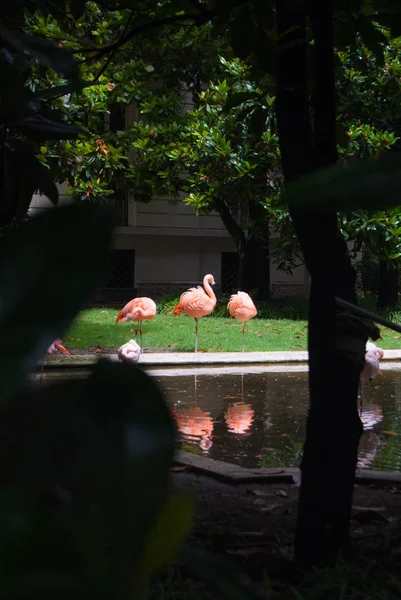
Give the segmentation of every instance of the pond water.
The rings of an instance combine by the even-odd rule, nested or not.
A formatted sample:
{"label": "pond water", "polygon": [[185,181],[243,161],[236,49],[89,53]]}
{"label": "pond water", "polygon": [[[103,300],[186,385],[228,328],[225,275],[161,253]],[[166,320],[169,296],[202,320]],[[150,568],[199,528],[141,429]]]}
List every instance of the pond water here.
{"label": "pond water", "polygon": [[[183,370],[154,370],[152,374],[164,390],[178,426],[183,450],[247,467],[298,467],[305,433],[305,425],[308,403],[307,373],[304,367],[298,366],[284,372],[282,367],[258,368],[247,367],[228,372],[223,369],[198,369],[196,374]],[[388,369],[383,365],[382,376],[377,378],[365,388],[362,420],[366,429],[360,441],[359,468],[401,472],[401,370]],[[48,381],[61,375],[48,371],[45,376]],[[60,377],[67,378],[73,376],[66,371]],[[342,435],[339,430],[339,445]],[[75,376],[84,376],[82,372]]]}

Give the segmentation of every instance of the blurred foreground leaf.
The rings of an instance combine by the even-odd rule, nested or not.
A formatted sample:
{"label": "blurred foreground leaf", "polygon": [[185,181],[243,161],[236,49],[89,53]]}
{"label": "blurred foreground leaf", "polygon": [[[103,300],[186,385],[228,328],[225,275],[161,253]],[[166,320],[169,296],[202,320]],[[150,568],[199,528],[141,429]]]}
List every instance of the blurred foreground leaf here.
{"label": "blurred foreground leaf", "polygon": [[112,213],[108,208],[82,203],[49,211],[19,227],[5,232],[0,241],[0,278],[2,282],[0,301],[0,395],[3,402],[23,384],[24,376],[33,369],[50,344],[66,330],[104,274],[113,225]]}
{"label": "blurred foreground leaf", "polygon": [[[74,593],[82,597],[90,591],[98,597],[136,598],[146,586],[150,571],[171,557],[188,525],[191,511],[183,496],[167,504],[170,466],[173,458],[175,428],[169,409],[159,388],[154,380],[135,366],[100,361],[88,379],[72,380],[25,391],[16,397],[14,402],[3,409],[0,421],[0,460],[3,484],[37,505],[47,503],[54,516],[54,537],[43,546],[38,545],[34,565],[37,573],[43,572],[36,582],[35,592],[49,594],[50,582],[55,596],[66,585],[71,590],[75,580],[82,585],[83,577],[90,588],[78,586]],[[74,552],[66,559],[71,571],[66,581],[51,579],[56,573],[49,551],[60,561],[65,554],[65,539],[59,532],[59,518],[76,542],[76,552],[86,553],[76,565]],[[177,530],[171,540],[165,538],[166,530],[175,525]],[[33,587],[25,587],[23,596],[27,598]],[[175,520],[184,512],[182,524]],[[150,560],[149,548],[157,553]],[[166,518],[174,519],[167,527]],[[20,567],[15,574],[23,577]],[[9,511],[2,518],[12,517]],[[146,570],[137,567],[145,563]]]}
{"label": "blurred foreground leaf", "polygon": [[0,25],[0,39],[2,39],[5,46],[11,51],[22,55],[27,54],[32,58],[37,60],[43,65],[51,68],[71,80],[78,80],[78,67],[74,57],[69,51],[62,48],[58,48],[54,43],[36,36],[32,36]]}
{"label": "blurred foreground leaf", "polygon": [[351,211],[360,209],[371,210],[382,210],[389,207],[401,205],[401,153],[392,153],[377,160],[366,160],[359,163],[347,166],[338,165],[316,171],[289,186],[283,195],[283,199],[293,210],[318,210],[335,212],[340,211]]}
{"label": "blurred foreground leaf", "polygon": [[166,564],[174,556],[188,531],[194,515],[195,502],[193,497],[187,493],[180,493],[171,497],[161,513],[156,520],[150,533],[147,539],[144,553],[140,567],[141,571],[148,577],[155,571]]}

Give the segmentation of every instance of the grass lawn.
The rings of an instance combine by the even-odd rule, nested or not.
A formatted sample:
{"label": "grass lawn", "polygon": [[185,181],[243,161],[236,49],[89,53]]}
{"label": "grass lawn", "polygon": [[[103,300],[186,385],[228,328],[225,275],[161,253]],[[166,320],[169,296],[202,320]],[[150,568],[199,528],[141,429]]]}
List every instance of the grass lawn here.
{"label": "grass lawn", "polygon": [[[86,310],[80,313],[68,333],[64,336],[63,341],[68,349],[85,349],[99,346],[103,348],[116,349],[135,335],[135,323],[124,323],[114,324],[119,310],[103,308]],[[247,323],[245,338],[245,351],[306,350],[307,334],[306,322],[302,320],[276,319],[254,319]],[[174,317],[175,316],[157,314],[154,319],[143,324],[143,348],[153,351],[193,352],[195,343],[195,321],[185,315]],[[200,319],[199,326],[199,351],[240,351],[242,346],[242,324],[228,318],[211,316]]]}
{"label": "grass lawn", "polygon": [[[102,308],[82,311],[77,318],[63,340],[67,348],[81,350],[102,348],[115,350],[129,339],[135,336],[135,324],[126,323],[115,325],[115,320],[118,313],[118,309]],[[248,322],[245,337],[245,351],[271,351],[306,350],[307,340],[307,329],[306,320],[298,318],[256,318]],[[143,324],[143,338],[144,348],[151,351],[190,352],[194,351],[195,333],[194,320],[184,315],[176,317],[168,314],[157,314],[154,319]],[[199,320],[199,349],[203,351],[221,352],[226,351],[240,351],[242,342],[242,325],[234,320],[223,316],[209,316]],[[401,348],[401,334],[381,327],[382,339],[377,344],[384,348]]]}

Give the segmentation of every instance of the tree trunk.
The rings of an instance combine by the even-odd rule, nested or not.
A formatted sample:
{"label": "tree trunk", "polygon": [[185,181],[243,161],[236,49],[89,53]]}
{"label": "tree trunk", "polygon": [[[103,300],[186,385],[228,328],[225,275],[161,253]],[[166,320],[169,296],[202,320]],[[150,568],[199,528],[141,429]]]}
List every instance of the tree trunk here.
{"label": "tree trunk", "polygon": [[[336,345],[337,324],[336,320],[335,295],[355,303],[355,274],[350,264],[345,244],[338,234],[336,213],[292,211],[292,217],[311,279],[308,338],[310,406],[307,422],[307,432],[301,468],[302,476],[295,543],[295,559],[301,567],[323,566],[333,561],[341,551],[347,552],[349,544],[349,520],[359,437],[362,429],[357,410],[357,398],[359,374],[363,359],[362,344],[360,344],[360,363],[351,360]],[[276,108],[283,169],[286,185],[318,167],[334,164],[337,159],[335,125],[334,78],[332,36],[332,10],[330,1],[312,0],[308,3],[296,0],[292,4],[278,1],[276,5],[278,32],[285,47],[278,52]],[[310,16],[315,42],[315,89],[313,102],[315,146],[312,139],[307,83],[307,61],[306,16]]]}
{"label": "tree trunk", "polygon": [[239,248],[239,264],[238,287],[241,290],[249,293],[253,293],[253,297],[259,300],[268,300],[270,297],[270,258],[268,245],[262,243],[252,236],[245,241],[243,241]]}
{"label": "tree trunk", "polygon": [[398,302],[398,292],[399,288],[398,283],[398,265],[396,261],[379,260],[379,283],[377,305],[377,310],[390,309],[395,308]]}
{"label": "tree trunk", "polygon": [[[247,237],[244,231],[233,217],[225,202],[216,203],[216,208],[227,230],[231,236],[238,250],[239,258],[238,288],[249,293],[257,291],[257,298],[260,300],[266,300],[270,298],[270,257],[268,240],[261,237],[255,229],[256,235],[252,234]],[[259,215],[259,207],[254,207],[250,211],[250,218],[256,219]]]}

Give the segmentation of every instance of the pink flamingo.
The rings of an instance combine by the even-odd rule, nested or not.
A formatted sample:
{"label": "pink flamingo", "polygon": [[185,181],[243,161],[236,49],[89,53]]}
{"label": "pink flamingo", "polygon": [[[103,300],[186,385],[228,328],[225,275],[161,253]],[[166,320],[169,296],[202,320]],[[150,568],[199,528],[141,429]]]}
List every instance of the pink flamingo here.
{"label": "pink flamingo", "polygon": [[[50,355],[56,353],[60,350],[62,353],[66,354],[70,354],[67,349],[63,346],[61,340],[57,339],[47,348],[46,353]],[[40,383],[44,382],[43,381],[44,361],[44,356],[42,360],[41,370]]]}
{"label": "pink flamingo", "polygon": [[140,346],[136,342],[136,341],[131,339],[125,344],[120,347],[118,351],[118,357],[122,362],[134,364],[138,362],[141,354],[141,350]]}
{"label": "pink flamingo", "polygon": [[368,341],[365,348],[366,351],[365,356],[365,362],[360,378],[362,388],[367,378],[370,382],[377,374],[382,375],[379,368],[380,362],[384,355],[384,351],[373,343]]}
{"label": "pink flamingo", "polygon": [[132,300],[125,305],[118,315],[115,323],[122,322],[128,322],[132,321],[139,322],[140,337],[141,345],[141,352],[143,352],[142,325],[143,321],[152,319],[155,317],[157,308],[155,303],[151,298],[145,297],[139,297]]}
{"label": "pink flamingo", "polygon": [[367,341],[365,348],[365,357],[364,366],[361,372],[360,377],[360,414],[362,411],[363,389],[365,384],[365,380],[368,379],[370,382],[377,374],[381,375],[380,368],[380,360],[383,358],[384,354],[383,350],[371,342]]}
{"label": "pink flamingo", "polygon": [[211,287],[215,282],[213,275],[207,273],[203,280],[203,285],[205,289],[199,286],[196,288],[191,288],[181,295],[179,304],[173,309],[173,314],[176,315],[184,313],[195,319],[195,352],[198,352],[198,319],[211,313],[215,307],[216,303],[216,297]]}
{"label": "pink flamingo", "polygon": [[253,318],[257,315],[257,310],[251,298],[247,293],[240,291],[237,293],[232,295],[228,303],[227,307],[229,311],[231,317],[235,317],[236,320],[244,323],[242,333],[242,352],[244,352],[244,339],[245,329],[247,321]]}

